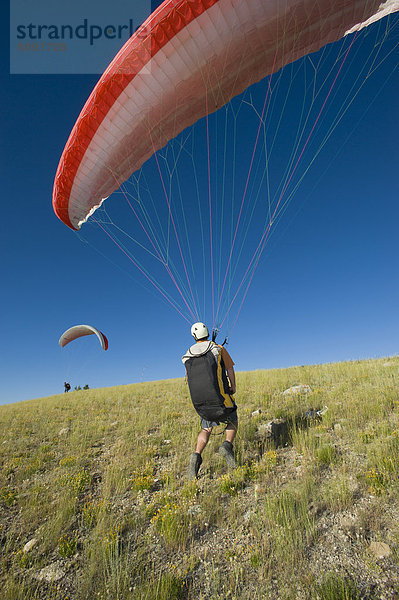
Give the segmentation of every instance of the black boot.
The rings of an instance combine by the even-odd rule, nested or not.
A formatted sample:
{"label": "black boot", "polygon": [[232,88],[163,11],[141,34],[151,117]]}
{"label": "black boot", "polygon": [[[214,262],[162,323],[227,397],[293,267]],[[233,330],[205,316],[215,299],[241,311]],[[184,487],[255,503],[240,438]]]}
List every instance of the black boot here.
{"label": "black boot", "polygon": [[236,464],[235,461],[233,449],[233,446],[231,442],[225,441],[219,449],[219,454],[224,457],[228,468],[234,468]]}
{"label": "black boot", "polygon": [[190,481],[196,479],[198,474],[199,469],[202,462],[202,458],[200,454],[195,452],[194,452],[190,455],[187,470],[187,479]]}

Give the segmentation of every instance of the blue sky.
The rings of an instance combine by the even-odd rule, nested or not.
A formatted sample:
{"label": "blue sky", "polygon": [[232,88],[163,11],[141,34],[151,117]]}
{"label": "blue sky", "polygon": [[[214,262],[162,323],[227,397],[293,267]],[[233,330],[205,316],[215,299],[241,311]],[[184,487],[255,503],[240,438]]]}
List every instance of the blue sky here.
{"label": "blue sky", "polygon": [[[188,323],[155,293],[137,271],[105,244],[98,248],[111,259],[107,260],[56,219],[51,204],[52,186],[57,165],[69,132],[98,77],[86,75],[10,75],[7,60],[1,66],[2,111],[0,116],[1,136],[2,219],[0,244],[2,280],[0,301],[2,325],[0,380],[0,404],[60,393],[66,377],[73,385],[100,387],[184,376],[180,358],[191,341]],[[228,347],[239,371],[393,355],[398,353],[399,325],[398,244],[397,225],[399,217],[397,172],[399,163],[398,136],[399,98],[398,61],[399,21],[397,16],[389,47],[392,51],[361,92],[319,156],[274,231],[257,268]],[[93,338],[82,339],[61,351],[57,340],[65,328],[86,322],[104,330],[111,344],[107,352],[101,351]],[[243,146],[243,165],[250,160],[256,128],[243,118],[242,126],[248,136],[248,148]],[[3,56],[8,56],[7,16],[1,20]],[[261,106],[265,88],[262,83],[252,91],[253,102]],[[291,125],[288,116],[279,133],[282,150]],[[371,53],[367,38],[357,50],[358,59]],[[249,228],[249,239],[256,234],[256,217]],[[241,186],[248,168],[237,169]],[[334,105],[327,107],[326,118],[333,119]],[[320,137],[306,160],[310,161],[320,143]],[[88,230],[87,240],[97,246],[96,233],[91,239]],[[202,319],[211,320],[209,304]],[[181,175],[184,190],[191,185]],[[244,249],[244,259],[251,253],[250,246]],[[277,153],[276,164],[285,159]]]}

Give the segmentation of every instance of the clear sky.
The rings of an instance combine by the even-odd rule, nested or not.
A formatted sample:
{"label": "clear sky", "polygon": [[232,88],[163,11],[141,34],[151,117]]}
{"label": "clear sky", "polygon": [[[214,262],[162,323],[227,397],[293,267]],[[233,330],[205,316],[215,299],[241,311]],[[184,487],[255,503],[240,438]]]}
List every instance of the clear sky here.
{"label": "clear sky", "polygon": [[[51,203],[54,175],[67,137],[98,76],[82,75],[10,75],[8,60],[8,15],[2,4],[1,35],[2,51],[1,80],[2,110],[0,114],[1,138],[1,322],[0,404],[61,393],[65,378],[74,385],[100,387],[184,376],[180,358],[192,341],[188,323],[148,284],[143,276],[103,241],[82,231],[85,242],[56,218]],[[383,61],[362,87],[358,83],[349,97],[354,100],[319,155],[320,142],[338,113],[339,99],[332,92],[313,146],[306,147],[306,161],[297,172],[304,174],[311,161],[315,159],[266,246],[237,319],[238,306],[233,310],[219,341],[234,327],[228,347],[238,371],[387,356],[399,353],[398,225],[399,221],[398,148],[399,96],[398,62],[399,20],[397,15],[390,19],[389,35],[376,63]],[[109,337],[110,349],[103,353],[93,338],[85,338],[61,350],[57,340],[65,329],[81,322],[99,327]],[[233,173],[242,187],[247,175],[257,130],[257,121],[243,114],[240,126],[242,160]],[[342,98],[346,96],[354,70],[371,58],[374,30],[355,41],[342,84]],[[293,126],[287,111],[278,131],[279,142],[270,168],[273,174],[286,166],[284,150]],[[257,215],[249,224],[242,258],[249,260],[258,231]],[[246,99],[261,109],[266,87],[261,82]],[[209,299],[199,316],[211,324],[212,316]],[[184,196],[192,184],[180,173]],[[269,121],[278,120],[279,104],[275,105]],[[210,120],[212,145],[218,131]],[[195,263],[194,272],[201,273],[205,265]],[[206,185],[199,193],[208,204]],[[195,134],[201,142],[205,128]],[[210,150],[210,160],[215,161],[216,151]],[[293,104],[300,105],[295,91]],[[242,275],[246,268],[237,263]]]}

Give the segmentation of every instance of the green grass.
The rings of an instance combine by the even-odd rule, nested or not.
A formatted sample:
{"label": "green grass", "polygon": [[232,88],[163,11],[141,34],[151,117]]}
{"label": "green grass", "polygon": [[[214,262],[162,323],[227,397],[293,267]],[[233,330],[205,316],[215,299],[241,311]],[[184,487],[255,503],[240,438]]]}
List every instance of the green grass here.
{"label": "green grass", "polygon": [[[186,464],[198,432],[198,418],[195,414],[183,379],[81,391],[0,407],[0,572],[2,599],[95,600],[245,599],[250,598],[329,600],[388,597],[399,584],[399,531],[397,509],[399,497],[399,357],[386,359],[238,373],[239,432],[234,445],[239,466],[230,473],[217,452],[224,435],[213,435],[205,452],[198,482],[185,481]],[[262,425],[277,417],[286,420],[287,431],[280,447],[259,438]],[[382,565],[368,550],[372,540],[387,542],[392,552]],[[283,397],[284,389],[301,383],[311,386],[311,395]],[[44,568],[55,564],[63,571],[58,581],[39,580]],[[305,412],[329,406],[322,419],[305,419]],[[38,541],[28,553],[22,550],[32,537]],[[259,408],[262,412],[252,418],[251,413]]]}

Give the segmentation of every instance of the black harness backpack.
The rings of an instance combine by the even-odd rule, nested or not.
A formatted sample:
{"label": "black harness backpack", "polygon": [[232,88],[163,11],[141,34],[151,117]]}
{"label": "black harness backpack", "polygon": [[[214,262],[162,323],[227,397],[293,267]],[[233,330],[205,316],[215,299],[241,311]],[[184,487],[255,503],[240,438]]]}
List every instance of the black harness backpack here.
{"label": "black harness backpack", "polygon": [[186,373],[192,402],[195,409],[199,415],[207,421],[222,422],[229,422],[229,415],[236,409],[235,404],[229,394],[229,383],[226,375],[225,366],[220,352],[217,357],[212,351],[213,344],[211,341],[206,349],[201,355],[194,354],[189,351],[190,356],[185,362]]}

